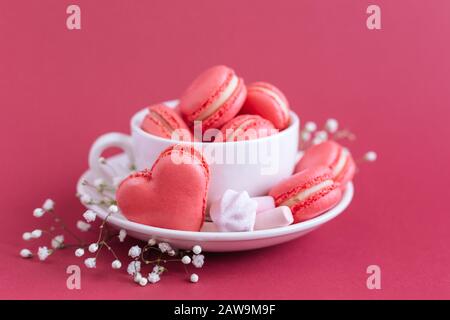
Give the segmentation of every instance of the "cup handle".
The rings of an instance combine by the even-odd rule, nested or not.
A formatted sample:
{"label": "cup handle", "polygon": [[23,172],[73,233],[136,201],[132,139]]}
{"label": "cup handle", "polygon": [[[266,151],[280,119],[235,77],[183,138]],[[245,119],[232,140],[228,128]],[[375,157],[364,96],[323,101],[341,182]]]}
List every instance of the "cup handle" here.
{"label": "cup handle", "polygon": [[117,147],[123,150],[127,156],[132,166],[135,162],[132,146],[132,141],[131,136],[125,134],[113,132],[112,133],[108,133],[98,137],[91,147],[88,158],[90,170],[92,170],[96,176],[99,176],[111,182],[113,178],[105,169],[103,164],[101,164],[99,159],[104,151],[109,148],[113,147]]}

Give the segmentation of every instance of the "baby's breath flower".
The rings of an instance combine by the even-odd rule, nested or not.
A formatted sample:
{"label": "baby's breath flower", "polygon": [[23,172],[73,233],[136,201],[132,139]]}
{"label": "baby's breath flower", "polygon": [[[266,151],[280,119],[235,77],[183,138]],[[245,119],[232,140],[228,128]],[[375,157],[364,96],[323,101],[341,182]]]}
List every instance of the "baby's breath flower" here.
{"label": "baby's breath flower", "polygon": [[316,145],[321,143],[325,141],[319,138],[321,137],[314,137],[312,141],[312,144],[315,145]]}
{"label": "baby's breath flower", "polygon": [[75,256],[77,257],[81,257],[83,256],[85,252],[83,248],[79,248],[75,250]]}
{"label": "baby's breath flower", "polygon": [[162,266],[157,265],[153,267],[153,272],[159,274],[163,273],[165,269],[163,266]]}
{"label": "baby's breath flower", "polygon": [[377,157],[376,151],[375,153],[374,151],[371,151],[367,152],[364,156],[364,160],[371,162],[372,162],[376,161]]}
{"label": "baby's breath flower", "polygon": [[311,133],[307,131],[303,131],[302,133],[301,131],[301,139],[306,142],[307,140],[308,142],[311,138]]}
{"label": "baby's breath flower", "polygon": [[84,262],[86,267],[89,268],[96,268],[96,258],[86,258]]}
{"label": "baby's breath flower", "polygon": [[141,261],[133,261],[131,262],[130,262],[127,268],[127,273],[131,275],[133,275],[140,272],[141,268]]}
{"label": "baby's breath flower", "polygon": [[62,235],[58,235],[54,237],[51,242],[51,246],[55,249],[62,248],[64,243],[64,236]]}
{"label": "baby's breath flower", "polygon": [[111,213],[117,213],[119,210],[117,206],[118,205],[111,205],[110,207],[109,205],[108,211]]}
{"label": "baby's breath flower", "polygon": [[98,178],[96,179],[95,179],[93,183],[95,188],[100,189],[104,187],[105,186],[105,182],[102,178]]}
{"label": "baby's breath flower", "polygon": [[85,194],[84,194],[80,197],[80,201],[85,204],[90,204],[92,202],[92,198],[89,196]]}
{"label": "baby's breath flower", "polygon": [[36,229],[31,232],[31,237],[36,239],[41,237],[42,233],[42,230],[38,229]]}
{"label": "baby's breath flower", "polygon": [[116,259],[116,260],[113,261],[111,265],[113,269],[120,269],[122,265],[120,261]]}
{"label": "baby's breath flower", "polygon": [[195,245],[192,249],[193,253],[197,255],[201,253],[202,251],[202,249],[200,245]]}
{"label": "baby's breath flower", "polygon": [[22,236],[23,240],[27,241],[31,239],[32,237],[32,236],[31,232],[24,232]]}
{"label": "baby's breath flower", "polygon": [[318,131],[317,133],[316,131],[315,138],[321,139],[320,140],[324,141],[328,139],[328,135],[326,131]]}
{"label": "baby's breath flower", "polygon": [[22,249],[20,252],[20,256],[23,258],[31,258],[33,256],[31,251],[28,249]]}
{"label": "baby's breath flower", "polygon": [[176,251],[172,249],[173,250],[168,251],[167,253],[168,255],[173,257],[174,256],[176,255]]}
{"label": "baby's breath flower", "polygon": [[124,242],[125,239],[127,235],[127,233],[125,229],[121,229],[119,232],[119,233],[118,237],[120,242]]}
{"label": "baby's breath flower", "polygon": [[78,220],[76,225],[79,230],[83,232],[87,232],[91,227],[91,225],[90,224],[85,222],[81,220]]}
{"label": "baby's breath flower", "polygon": [[203,266],[204,262],[204,255],[198,254],[200,255],[194,255],[192,259],[192,264],[197,268],[201,268]]}
{"label": "baby's breath flower", "polygon": [[34,217],[38,218],[42,217],[45,213],[45,209],[44,211],[42,208],[36,208],[35,210],[34,208],[33,215]]}
{"label": "baby's breath flower", "polygon": [[52,211],[54,208],[55,204],[53,200],[51,199],[46,199],[42,207],[45,211]]}
{"label": "baby's breath flower", "polygon": [[169,243],[163,242],[162,242],[158,244],[158,246],[162,253],[167,252],[171,250],[172,250],[172,248]]}
{"label": "baby's breath flower", "polygon": [[315,122],[310,121],[305,123],[305,130],[309,132],[314,132],[317,128],[317,126]]}
{"label": "baby's breath flower", "polygon": [[139,284],[142,286],[146,286],[148,283],[148,279],[144,277],[141,277],[139,281]]}
{"label": "baby's breath flower", "polygon": [[141,278],[142,278],[142,276],[140,272],[136,272],[133,278],[133,280],[137,283],[139,283]]}
{"label": "baby's breath flower", "polygon": [[93,243],[91,244],[90,244],[88,248],[89,252],[93,253],[97,252],[98,248],[98,244],[97,243]]}
{"label": "baby's breath flower", "polygon": [[187,264],[186,265],[191,263],[191,259],[190,257],[186,255],[187,256],[183,256],[181,260],[183,264]]}
{"label": "baby's breath flower", "polygon": [[334,133],[338,130],[339,124],[337,120],[332,118],[331,118],[327,120],[325,124],[325,129],[330,133]]}
{"label": "baby's breath flower", "polygon": [[192,275],[191,273],[190,280],[192,283],[197,283],[199,280],[199,276],[197,274],[193,273]]}
{"label": "baby's breath flower", "polygon": [[96,213],[95,212],[91,210],[87,210],[83,215],[83,217],[88,223],[91,222],[95,221],[96,217]]}
{"label": "baby's breath flower", "polygon": [[51,251],[45,246],[38,248],[38,252],[37,252],[39,260],[43,261],[46,260],[51,253]]}
{"label": "baby's breath flower", "polygon": [[148,240],[148,245],[152,246],[156,244],[156,240],[152,238]]}
{"label": "baby's breath flower", "polygon": [[133,258],[136,258],[140,256],[142,250],[141,249],[138,245],[136,245],[132,247],[129,250],[128,255]]}
{"label": "baby's breath flower", "polygon": [[148,277],[148,281],[153,284],[159,281],[160,281],[160,277],[159,273],[154,272],[150,272],[152,273],[149,273]]}

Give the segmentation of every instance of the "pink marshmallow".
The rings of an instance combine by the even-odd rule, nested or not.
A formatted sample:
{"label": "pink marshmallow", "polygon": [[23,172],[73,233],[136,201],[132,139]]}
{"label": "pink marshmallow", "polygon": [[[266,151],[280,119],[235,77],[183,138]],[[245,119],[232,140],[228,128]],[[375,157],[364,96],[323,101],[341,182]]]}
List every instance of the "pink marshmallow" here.
{"label": "pink marshmallow", "polygon": [[261,196],[259,197],[252,197],[251,199],[256,201],[257,203],[257,207],[256,211],[257,215],[259,212],[270,210],[275,208],[274,198],[270,196]]}
{"label": "pink marshmallow", "polygon": [[275,228],[280,227],[287,226],[293,223],[294,219],[291,211],[289,207],[285,206],[281,206],[276,208],[260,212],[256,216],[255,224],[254,226],[254,230],[258,230]]}

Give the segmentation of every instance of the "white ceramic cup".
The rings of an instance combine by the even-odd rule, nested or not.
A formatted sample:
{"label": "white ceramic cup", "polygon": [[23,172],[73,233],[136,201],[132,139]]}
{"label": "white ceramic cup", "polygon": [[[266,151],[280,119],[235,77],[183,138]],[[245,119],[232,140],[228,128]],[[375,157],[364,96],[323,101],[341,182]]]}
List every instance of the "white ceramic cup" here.
{"label": "white ceramic cup", "polygon": [[[295,113],[291,111],[291,122],[288,128],[274,135],[258,139],[223,143],[211,143],[193,142],[194,146],[203,151],[204,156],[210,167],[210,188],[208,194],[208,203],[221,197],[228,188],[238,191],[246,191],[252,196],[266,195],[270,188],[292,174],[298,157],[299,119]],[[140,128],[143,119],[148,112],[147,108],[135,114],[131,119],[131,136],[120,133],[108,133],[101,136],[92,145],[89,155],[89,166],[95,175],[110,180],[111,176],[105,169],[99,160],[104,150],[113,147],[122,148],[137,171],[146,168],[151,168],[154,162],[162,151],[172,145],[182,143],[191,143],[167,139],[152,135],[144,131]],[[175,107],[178,103],[177,99],[164,103],[170,107]]]}

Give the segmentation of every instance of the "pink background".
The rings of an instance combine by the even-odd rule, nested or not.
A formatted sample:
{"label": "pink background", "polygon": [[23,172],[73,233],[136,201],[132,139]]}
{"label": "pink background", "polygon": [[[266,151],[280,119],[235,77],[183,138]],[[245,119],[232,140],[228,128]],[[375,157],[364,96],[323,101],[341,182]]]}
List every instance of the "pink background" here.
{"label": "pink background", "polygon": [[[127,298],[157,299],[326,298],[375,299],[409,298],[450,298],[449,210],[447,205],[450,155],[449,143],[450,9],[450,1],[348,1],[131,1],[1,1],[0,6],[0,86],[2,158],[0,191],[1,197],[0,298]],[[371,149],[378,151],[379,159],[374,165],[362,165],[355,180],[356,194],[353,202],[345,214],[309,235],[281,246],[244,253],[207,255],[206,267],[199,272],[202,281],[195,285],[184,282],[182,270],[173,270],[159,284],[142,288],[130,283],[127,274],[110,269],[111,256],[103,255],[96,270],[82,269],[82,290],[66,290],[66,265],[83,263],[68,249],[44,262],[20,260],[17,252],[25,246],[35,249],[35,244],[22,242],[21,233],[46,224],[32,218],[31,211],[48,197],[55,199],[59,211],[73,224],[84,210],[74,196],[76,180],[87,167],[87,153],[97,135],[110,131],[128,132],[128,119],[137,110],[149,104],[177,97],[193,77],[205,68],[219,63],[233,66],[246,81],[267,80],[282,88],[301,119],[322,122],[328,117],[336,117],[344,127],[351,128],[358,138],[351,147],[356,158]],[[372,3],[380,4],[382,11],[382,31],[369,31],[366,27],[366,7]],[[82,8],[82,31],[66,30],[66,7],[74,2]],[[366,289],[366,267],[372,264],[380,265],[382,272],[382,290]],[[126,262],[126,249],[135,242],[130,240],[118,250]]]}

